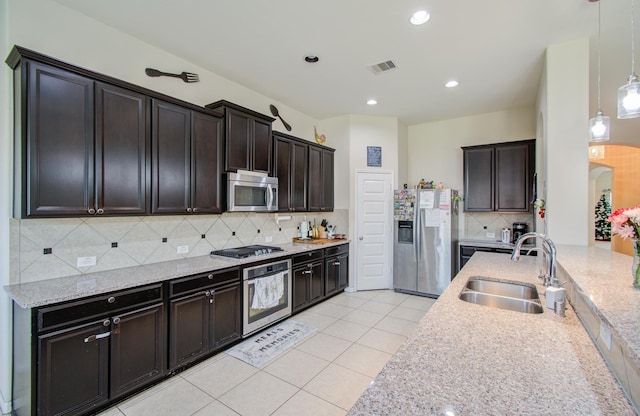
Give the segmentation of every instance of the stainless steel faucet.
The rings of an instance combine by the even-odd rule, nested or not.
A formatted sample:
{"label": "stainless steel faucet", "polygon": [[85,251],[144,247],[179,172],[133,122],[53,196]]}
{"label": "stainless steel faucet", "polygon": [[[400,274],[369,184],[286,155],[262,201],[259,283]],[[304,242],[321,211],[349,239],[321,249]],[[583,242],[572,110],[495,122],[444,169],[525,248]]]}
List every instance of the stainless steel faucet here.
{"label": "stainless steel faucet", "polygon": [[511,256],[511,260],[518,261],[520,257],[520,250],[525,240],[536,237],[542,239],[546,244],[549,253],[548,262],[548,272],[541,276],[543,279],[543,284],[546,288],[550,285],[557,287],[561,286],[556,276],[555,269],[556,249],[554,244],[550,238],[543,234],[535,232],[529,232],[520,236],[516,242],[513,252]]}

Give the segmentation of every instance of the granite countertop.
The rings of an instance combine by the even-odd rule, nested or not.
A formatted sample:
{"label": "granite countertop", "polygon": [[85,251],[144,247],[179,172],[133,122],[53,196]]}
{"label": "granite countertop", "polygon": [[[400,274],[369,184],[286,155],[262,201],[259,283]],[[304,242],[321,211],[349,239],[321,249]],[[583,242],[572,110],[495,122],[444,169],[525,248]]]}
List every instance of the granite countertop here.
{"label": "granite countertop", "polygon": [[14,302],[22,308],[31,308],[115,291],[160,282],[171,279],[233,267],[255,262],[286,257],[299,253],[348,243],[348,240],[335,240],[335,242],[320,244],[289,243],[283,244],[270,244],[283,248],[280,252],[242,259],[235,259],[217,256],[203,256],[112,270],[108,271],[76,275],[41,281],[10,285],[4,287]]}
{"label": "granite countertop", "polygon": [[537,276],[537,257],[522,257],[519,262],[512,262],[507,254],[477,252],[471,259],[421,321],[413,334],[409,337],[351,409],[349,415],[385,415],[550,414],[557,415],[600,414],[633,415],[635,411],[596,348],[572,307],[568,306],[564,319],[548,308],[541,314],[528,314],[486,307],[462,301],[457,297],[470,277],[478,275],[536,284],[540,294],[545,292]]}
{"label": "granite countertop", "polygon": [[[477,239],[460,239],[458,242],[459,245],[471,246],[480,247],[489,247],[494,248],[513,249],[516,245],[513,243],[505,243],[499,240]],[[535,247],[535,240],[529,240],[523,244],[522,247],[529,248]]]}

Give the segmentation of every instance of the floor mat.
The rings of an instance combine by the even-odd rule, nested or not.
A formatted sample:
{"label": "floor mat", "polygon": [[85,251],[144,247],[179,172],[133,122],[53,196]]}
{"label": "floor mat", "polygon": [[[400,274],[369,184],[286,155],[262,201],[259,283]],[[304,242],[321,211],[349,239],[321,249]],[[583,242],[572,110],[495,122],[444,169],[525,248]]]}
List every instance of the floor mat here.
{"label": "floor mat", "polygon": [[288,320],[262,331],[239,344],[227,350],[226,353],[247,363],[255,367],[262,367],[268,362],[281,354],[294,345],[301,342],[309,335],[318,329],[293,320]]}

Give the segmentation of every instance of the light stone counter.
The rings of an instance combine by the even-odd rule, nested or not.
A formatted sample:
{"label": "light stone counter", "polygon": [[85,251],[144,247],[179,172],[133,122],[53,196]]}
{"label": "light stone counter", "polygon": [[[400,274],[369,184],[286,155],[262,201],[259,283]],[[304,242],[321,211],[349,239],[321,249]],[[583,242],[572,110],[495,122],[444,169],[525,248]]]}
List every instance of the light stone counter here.
{"label": "light stone counter", "polygon": [[480,253],[475,254],[421,321],[416,330],[394,355],[350,411],[348,415],[438,415],[519,414],[590,415],[597,414],[630,415],[636,412],[603,360],[572,308],[568,307],[565,318],[558,317],[549,308],[542,314],[528,314],[486,307],[462,301],[457,297],[470,277],[478,275],[510,280],[534,283],[541,294],[545,292],[537,276],[537,258],[523,256],[519,262],[511,261],[508,254]]}
{"label": "light stone counter", "polygon": [[347,243],[349,240],[336,240],[335,243],[321,244],[307,244],[291,243],[270,245],[281,247],[284,251],[239,260],[217,256],[204,256],[164,262],[100,272],[83,274],[41,281],[5,286],[4,288],[16,304],[23,308],[30,308],[97,295],[172,279],[256,262],[290,256],[295,254]]}

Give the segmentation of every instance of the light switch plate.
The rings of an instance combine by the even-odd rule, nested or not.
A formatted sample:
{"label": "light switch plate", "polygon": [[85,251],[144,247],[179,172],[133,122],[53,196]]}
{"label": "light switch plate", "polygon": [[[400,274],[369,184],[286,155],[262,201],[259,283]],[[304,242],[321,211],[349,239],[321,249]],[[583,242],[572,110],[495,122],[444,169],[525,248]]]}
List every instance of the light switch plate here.
{"label": "light switch plate", "polygon": [[265,236],[265,242],[267,243],[271,243],[273,239],[272,240],[272,236]]}
{"label": "light switch plate", "polygon": [[495,238],[495,233],[486,233],[486,237],[489,238]]}
{"label": "light switch plate", "polygon": [[182,246],[178,246],[177,249],[177,254],[187,254],[189,251],[189,247],[188,245],[184,245]]}
{"label": "light switch plate", "polygon": [[77,267],[88,267],[96,265],[96,256],[88,256],[86,257],[78,257],[77,260]]}

